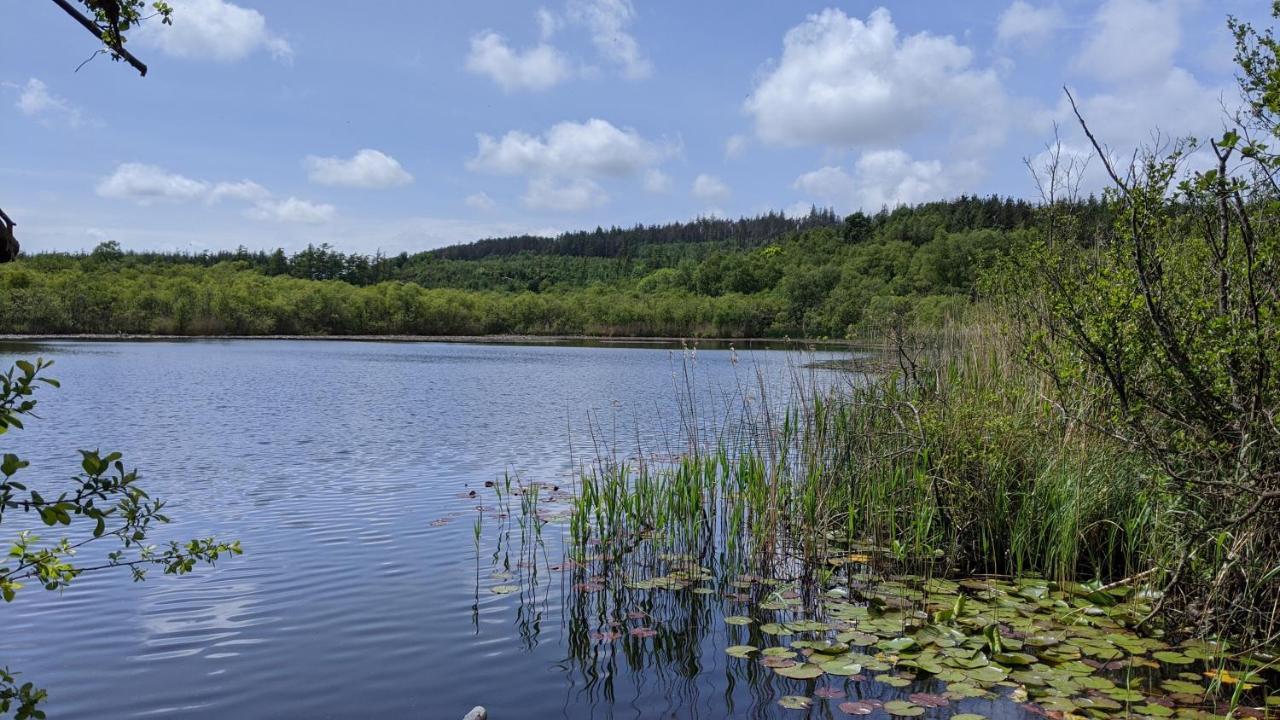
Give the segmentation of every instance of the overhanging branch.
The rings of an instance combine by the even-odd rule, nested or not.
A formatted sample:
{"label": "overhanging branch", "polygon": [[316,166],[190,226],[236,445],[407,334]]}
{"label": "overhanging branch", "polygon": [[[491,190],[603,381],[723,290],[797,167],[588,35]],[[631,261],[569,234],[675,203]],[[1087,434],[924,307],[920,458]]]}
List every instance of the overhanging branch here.
{"label": "overhanging branch", "polygon": [[67,0],[53,0],[53,2],[61,8],[119,56],[139,71],[140,75],[145,77],[148,71],[147,66],[126,49],[120,42],[110,42],[102,28],[96,23],[83,14]]}

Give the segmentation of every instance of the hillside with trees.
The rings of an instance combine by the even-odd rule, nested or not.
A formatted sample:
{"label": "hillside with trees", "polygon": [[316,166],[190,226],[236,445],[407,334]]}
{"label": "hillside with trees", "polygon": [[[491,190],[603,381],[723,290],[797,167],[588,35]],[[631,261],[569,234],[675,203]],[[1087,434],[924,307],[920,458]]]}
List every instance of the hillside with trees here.
{"label": "hillside with trees", "polygon": [[[888,312],[908,308],[923,322],[937,322],[966,312],[982,269],[1026,246],[1037,234],[1038,207],[1020,199],[966,197],[840,218],[827,209],[798,219],[775,213],[740,220],[698,219],[691,222],[567,233],[554,238],[524,236],[490,239],[413,254],[363,255],[319,244],[288,256],[283,250],[179,254],[127,252],[108,242],[88,254],[36,254],[0,269],[0,331],[11,333],[120,333],[189,335],[350,334],[474,335],[489,334],[575,334],[617,336],[762,337],[846,337]],[[1091,200],[1079,203],[1078,214],[1096,225],[1104,224],[1103,204]]]}

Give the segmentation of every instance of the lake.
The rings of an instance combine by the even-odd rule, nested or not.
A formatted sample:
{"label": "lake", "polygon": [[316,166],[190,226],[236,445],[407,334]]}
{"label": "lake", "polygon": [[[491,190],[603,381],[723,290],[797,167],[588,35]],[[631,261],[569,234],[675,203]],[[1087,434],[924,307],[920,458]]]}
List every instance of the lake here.
{"label": "lake", "polygon": [[[572,485],[574,467],[597,456],[674,455],[685,449],[690,406],[704,433],[719,433],[725,418],[762,384],[787,386],[804,358],[790,352],[631,347],[587,347],[263,340],[11,343],[0,347],[5,365],[18,357],[52,357],[62,390],[41,392],[38,420],[4,438],[4,447],[33,462],[23,475],[48,487],[78,470],[77,448],[118,450],[141,471],[147,490],[169,501],[173,520],[155,539],[213,534],[242,540],[246,555],[183,577],[160,576],[135,585],[125,573],[86,575],[61,596],[28,587],[5,609],[0,660],[50,691],[50,718],[179,717],[375,717],[459,718],[476,703],[486,705],[493,718],[679,717],[776,716],[779,678],[750,681],[724,652],[728,629],[709,611],[693,646],[660,636],[649,651],[598,644],[584,658],[562,579],[544,571],[536,593],[491,593],[522,553],[499,523],[485,519],[478,550],[474,534],[476,507],[489,502],[485,484],[513,473],[525,481]],[[549,562],[556,562],[554,532],[547,531]]]}

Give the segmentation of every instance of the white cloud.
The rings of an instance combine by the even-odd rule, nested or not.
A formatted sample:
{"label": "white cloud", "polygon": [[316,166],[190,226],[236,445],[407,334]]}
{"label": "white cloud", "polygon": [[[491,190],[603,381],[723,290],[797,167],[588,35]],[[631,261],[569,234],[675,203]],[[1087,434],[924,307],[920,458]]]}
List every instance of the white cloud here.
{"label": "white cloud", "polygon": [[16,105],[23,114],[29,117],[57,118],[64,121],[74,127],[80,125],[82,118],[81,111],[64,98],[52,94],[44,82],[35,78],[30,78],[24,87],[22,86]]}
{"label": "white cloud", "polygon": [[652,75],[652,64],[642,53],[636,40],[627,29],[634,19],[636,14],[630,0],[570,0],[567,9],[569,19],[584,26],[591,35],[592,42],[602,57],[620,66],[624,76],[630,79],[641,79]]}
{"label": "white cloud", "polygon": [[549,40],[561,26],[562,22],[559,16],[544,7],[540,7],[536,13],[537,22],[538,21],[540,36],[543,41]]}
{"label": "white cloud", "polygon": [[278,60],[291,60],[293,51],[288,42],[268,29],[265,17],[256,10],[245,8],[224,0],[168,0],[174,11],[171,26],[163,25],[157,21],[147,23],[136,33],[139,40],[169,55],[182,58],[209,59],[224,62],[239,60],[259,50],[265,50]]}
{"label": "white cloud", "polygon": [[494,174],[577,178],[585,176],[593,178],[630,176],[657,164],[675,151],[669,146],[647,140],[632,129],[621,129],[604,120],[592,118],[584,123],[562,122],[552,126],[541,138],[519,131],[510,131],[499,139],[479,133],[477,155],[467,163],[470,169]]}
{"label": "white cloud", "polygon": [[879,8],[864,22],[833,8],[808,17],[804,23],[786,32],[782,59],[765,74],[744,106],[755,117],[757,134],[767,142],[788,145],[818,144],[843,147],[888,145],[937,125],[942,117],[996,139],[1002,126],[1004,92],[995,71],[972,68],[973,53],[950,37],[936,37],[925,32],[901,38],[887,9]]}
{"label": "white cloud", "polygon": [[403,169],[397,160],[377,150],[365,148],[360,150],[350,159],[310,156],[305,159],[304,164],[308,170],[309,181],[325,185],[370,188],[383,188],[404,185],[413,182],[413,176]]}
{"label": "white cloud", "polygon": [[228,199],[250,202],[261,202],[269,199],[272,195],[266,188],[257,183],[250,180],[244,180],[236,182],[220,182],[214,185],[206,197],[206,201],[212,204]]}
{"label": "white cloud", "polygon": [[143,206],[159,201],[189,201],[205,197],[209,190],[209,184],[167,171],[157,166],[135,163],[125,163],[118,166],[114,172],[97,185],[96,191],[102,197],[133,200]]}
{"label": "white cloud", "polygon": [[[1146,82],[1119,85],[1083,98],[1077,97],[1083,115],[1100,141],[1120,150],[1149,142],[1153,131],[1159,131],[1167,136],[1195,136],[1203,138],[1221,133],[1224,119],[1221,101],[1227,94],[1226,89],[1204,85],[1185,69],[1174,67]],[[1065,104],[1062,110],[1065,122],[1075,124],[1075,119]]]}
{"label": "white cloud", "polygon": [[952,194],[965,182],[972,181],[976,173],[976,167],[967,164],[949,171],[938,161],[917,161],[901,150],[878,150],[863,153],[854,164],[853,172],[849,173],[840,167],[827,166],[800,176],[795,182],[795,187],[808,195],[830,202],[840,209],[859,209],[873,212],[884,206],[892,207],[944,198]]}
{"label": "white cloud", "polygon": [[730,189],[723,181],[713,175],[705,174],[699,174],[694,180],[691,192],[696,198],[707,201],[722,201],[730,197]]}
{"label": "white cloud", "polygon": [[546,177],[534,179],[530,182],[526,192],[522,197],[523,204],[531,209],[565,212],[579,211],[601,206],[608,202],[609,197],[598,184],[589,179],[582,178],[565,181],[559,181]]}
{"label": "white cloud", "polygon": [[747,136],[736,134],[729,137],[725,143],[724,153],[726,158],[733,159],[737,159],[745,152],[748,142]]}
{"label": "white cloud", "polygon": [[488,211],[496,207],[496,203],[486,192],[479,192],[467,196],[463,202],[470,208],[481,211]]}
{"label": "white cloud", "polygon": [[1107,0],[1094,16],[1092,33],[1075,60],[1076,67],[1099,79],[1110,82],[1136,81],[1158,77],[1166,72],[1173,64],[1174,55],[1180,43],[1180,9],[1176,1],[1155,2],[1151,0]]}
{"label": "white cloud", "polygon": [[130,200],[144,206],[163,201],[176,203],[198,201],[213,204],[226,200],[240,201],[249,204],[246,215],[254,219],[293,223],[319,224],[331,221],[336,216],[336,209],[331,205],[310,202],[293,197],[283,200],[276,200],[268,189],[251,180],[212,183],[187,177],[156,166],[138,163],[123,163],[97,185],[96,191],[101,197]]}
{"label": "white cloud", "polygon": [[665,173],[660,170],[653,168],[646,173],[643,181],[644,187],[648,192],[655,193],[664,193],[670,190],[672,182],[670,177]]}
{"label": "white cloud", "polygon": [[1030,43],[1043,40],[1050,36],[1054,30],[1062,27],[1065,19],[1062,10],[1056,5],[1049,5],[1041,7],[1034,6],[1024,0],[1015,0],[1000,16],[997,27],[997,39],[1001,42],[1017,42]]}
{"label": "white cloud", "polygon": [[314,203],[293,197],[280,201],[265,201],[259,203],[246,213],[252,218],[285,223],[308,224],[322,224],[330,222],[336,217],[336,208],[329,204]]}
{"label": "white cloud", "polygon": [[536,91],[545,90],[567,79],[571,73],[570,65],[560,52],[551,45],[543,43],[522,52],[512,49],[501,35],[487,30],[473,37],[466,65],[471,72],[488,76],[507,92],[522,90]]}

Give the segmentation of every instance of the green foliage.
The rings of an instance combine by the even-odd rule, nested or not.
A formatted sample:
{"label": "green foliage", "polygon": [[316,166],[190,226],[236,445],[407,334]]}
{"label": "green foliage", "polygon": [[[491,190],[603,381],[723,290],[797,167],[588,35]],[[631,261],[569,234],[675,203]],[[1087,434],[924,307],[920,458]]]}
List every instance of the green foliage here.
{"label": "green foliage", "polygon": [[151,2],[144,0],[79,0],[102,31],[104,51],[109,53],[113,59],[118,61],[124,59],[120,52],[127,40],[126,34],[150,17],[158,17],[162,23],[168,25],[172,24],[173,9],[168,3],[158,0]]}
{"label": "green foliage", "polygon": [[1113,167],[1099,148],[1099,155],[1115,185],[1106,197],[1115,221],[1110,232],[1088,247],[1051,233],[1014,257],[1011,269],[994,279],[1024,340],[1030,360],[1053,382],[1052,399],[1066,412],[1131,448],[1152,467],[1149,487],[1164,486],[1177,497],[1177,549],[1160,568],[1165,579],[1164,595],[1156,609],[1176,614],[1186,627],[1237,634],[1271,634],[1280,586],[1269,579],[1280,566],[1280,256],[1280,195],[1273,179],[1280,165],[1263,140],[1280,135],[1275,98],[1280,96],[1276,45],[1269,30],[1261,35],[1233,19],[1241,88],[1251,112],[1201,150],[1214,160],[1210,169],[1186,173],[1185,158],[1198,147],[1193,139],[1175,143],[1166,151],[1147,151],[1129,169]]}
{"label": "green foliage", "polygon": [[[289,258],[283,251],[253,253],[245,250],[201,256],[127,253],[106,242],[87,255],[38,254],[0,270],[0,331],[19,333],[122,333],[192,335],[349,334],[476,335],[493,333],[744,337],[749,336],[844,337],[867,329],[865,310],[892,298],[909,304],[924,303],[919,321],[955,319],[966,308],[981,270],[1029,243],[1032,232],[1023,226],[1033,212],[1029,205],[996,199],[963,198],[868,216],[856,213],[841,227],[827,214],[784,223],[781,216],[569,234],[556,239],[507,238],[413,255],[346,255],[326,245],[310,246]],[[927,240],[903,229],[924,224],[930,228]]]}
{"label": "green foliage", "polygon": [[[28,583],[36,583],[48,591],[63,591],[84,573],[113,569],[128,569],[135,581],[144,580],[149,569],[159,567],[164,574],[186,574],[200,564],[212,564],[223,557],[241,554],[239,542],[220,542],[213,538],[198,538],[184,542],[172,541],[159,545],[147,542],[156,524],[168,523],[163,500],[153,499],[138,485],[138,471],[126,469],[120,453],[81,450],[80,471],[65,489],[30,486],[18,475],[30,465],[13,452],[0,455],[0,526],[15,513],[34,514],[44,526],[58,532],[79,532],[48,541],[28,530],[20,531],[0,563],[0,597],[8,604]],[[24,428],[24,423],[35,416],[37,388],[57,388],[59,383],[45,374],[52,362],[18,360],[0,379],[0,436]],[[45,716],[36,706],[46,695],[30,683],[20,683],[7,668],[0,671],[0,714],[13,709],[17,718]],[[86,549],[110,541],[116,545],[99,563],[85,563],[80,559]]]}

